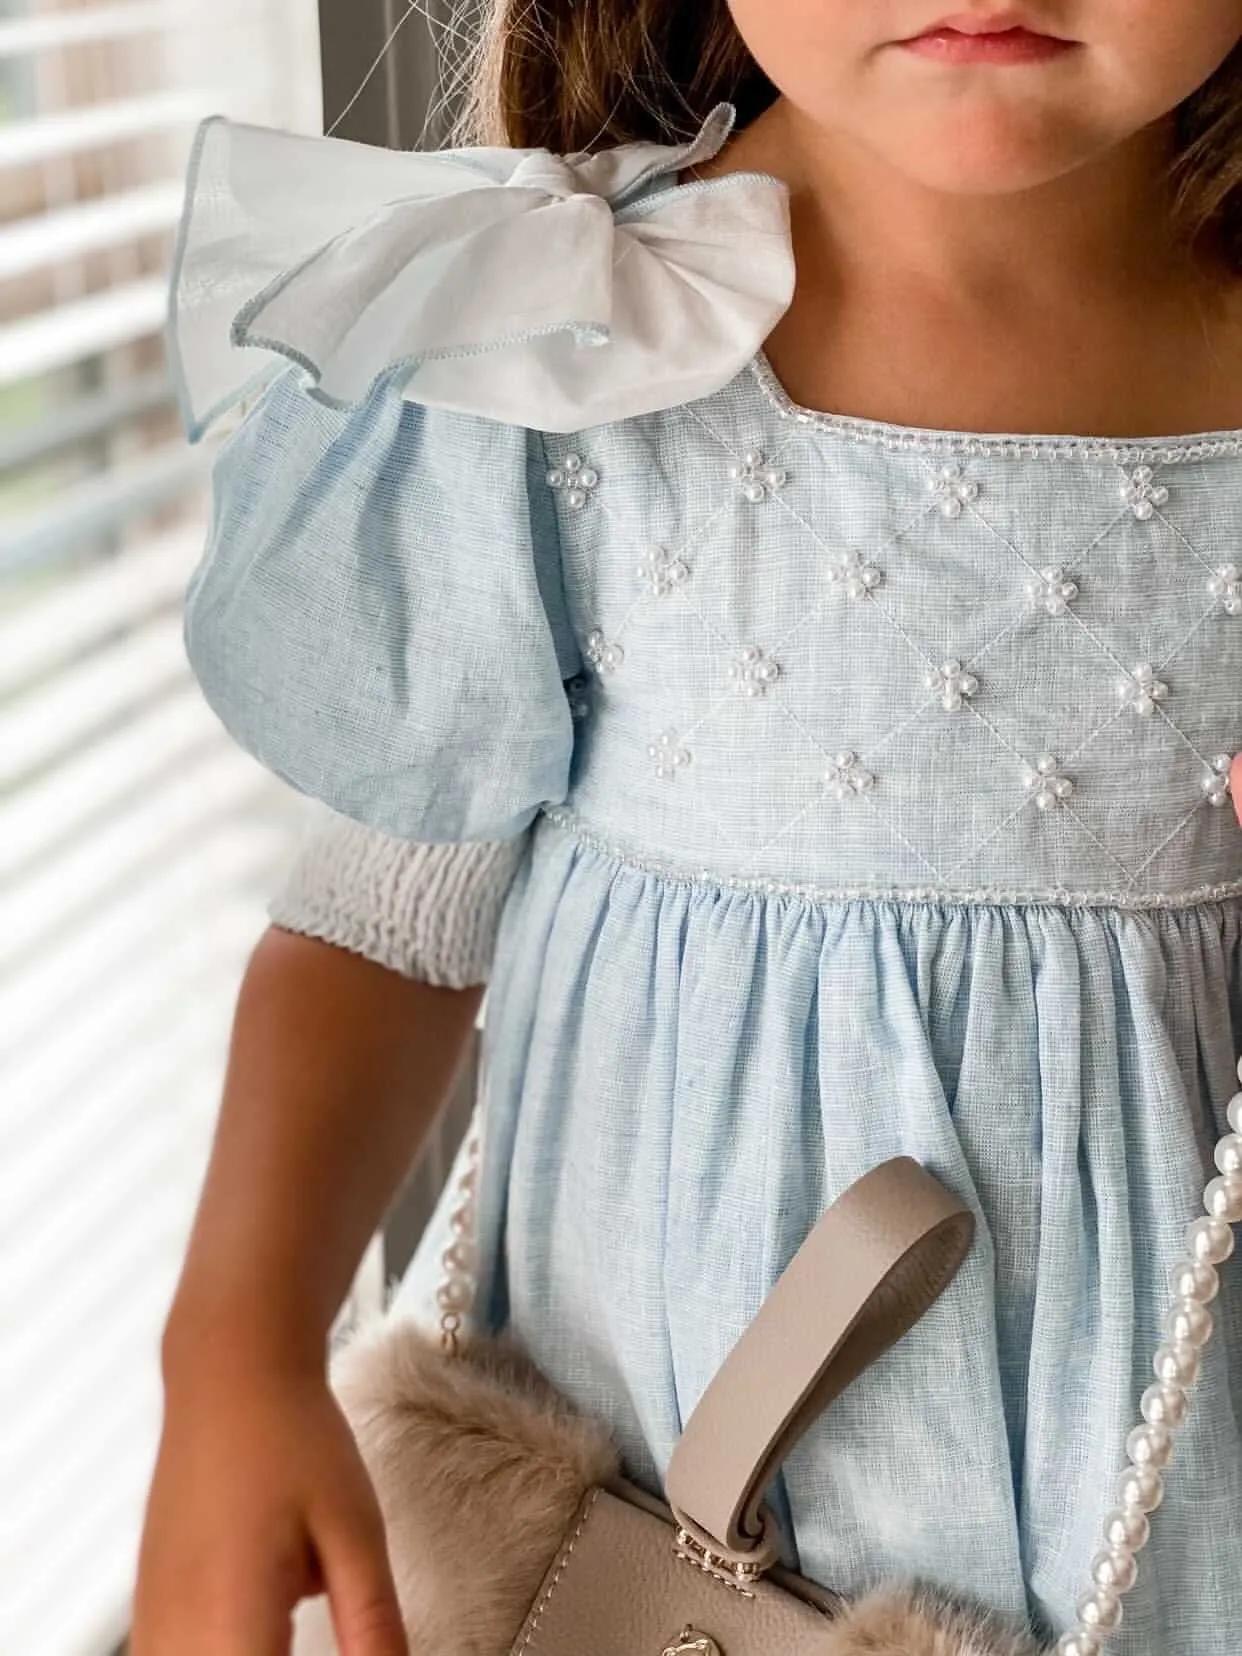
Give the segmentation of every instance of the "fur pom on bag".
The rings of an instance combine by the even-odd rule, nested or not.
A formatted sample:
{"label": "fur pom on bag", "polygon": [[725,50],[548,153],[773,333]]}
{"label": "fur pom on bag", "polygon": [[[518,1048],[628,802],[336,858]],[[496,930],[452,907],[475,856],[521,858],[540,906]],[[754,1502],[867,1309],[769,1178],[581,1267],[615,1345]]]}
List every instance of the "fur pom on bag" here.
{"label": "fur pom on bag", "polygon": [[837,1625],[825,1648],[825,1656],[1041,1656],[1041,1648],[1023,1634],[1016,1634],[984,1610],[963,1606],[927,1588],[882,1588],[853,1603]]}
{"label": "fur pom on bag", "polygon": [[[617,1452],[601,1425],[577,1413],[522,1353],[505,1340],[463,1341],[458,1358],[445,1358],[436,1339],[414,1322],[379,1320],[355,1333],[330,1363],[331,1385],[355,1436],[380,1504],[411,1656],[506,1656],[583,1497],[591,1486],[614,1479],[620,1469]],[[902,1585],[877,1590],[854,1602],[839,1620],[825,1624],[824,1656],[1040,1656],[1040,1648],[978,1611],[952,1602],[927,1589]],[[293,1656],[339,1656],[325,1596],[301,1602],[294,1618]]]}
{"label": "fur pom on bag", "polygon": [[[412,1656],[506,1656],[587,1488],[616,1475],[619,1457],[602,1427],[575,1412],[523,1355],[502,1340],[461,1344],[459,1357],[446,1359],[436,1339],[413,1322],[379,1322],[358,1332],[334,1357],[329,1376],[375,1488],[388,1536],[389,1554]],[[293,1656],[338,1656],[325,1597],[302,1602],[296,1614]]]}

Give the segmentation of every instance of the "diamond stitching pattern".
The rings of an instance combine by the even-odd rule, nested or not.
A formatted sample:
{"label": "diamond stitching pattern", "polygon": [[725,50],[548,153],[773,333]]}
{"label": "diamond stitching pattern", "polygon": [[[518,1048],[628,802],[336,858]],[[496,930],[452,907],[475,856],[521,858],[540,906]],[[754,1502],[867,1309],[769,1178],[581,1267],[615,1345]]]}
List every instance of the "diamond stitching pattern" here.
{"label": "diamond stitching pattern", "polygon": [[[588,658],[615,697],[624,693],[626,635],[639,632],[655,606],[694,622],[711,695],[707,706],[684,716],[673,684],[662,718],[645,733],[646,763],[668,778],[689,766],[698,746],[710,740],[727,707],[749,698],[798,735],[780,757],[813,792],[774,829],[745,844],[717,831],[714,844],[743,870],[760,864],[795,831],[848,805],[858,807],[934,881],[950,888],[1025,814],[1056,816],[1089,845],[1125,900],[1207,804],[1221,802],[1220,753],[1206,751],[1185,726],[1176,664],[1212,618],[1237,613],[1228,606],[1236,569],[1202,550],[1172,518],[1178,502],[1157,465],[1096,465],[1103,522],[1050,558],[1037,545],[1025,548],[989,514],[991,482],[986,472],[930,453],[916,457],[924,478],[890,528],[846,541],[804,509],[798,483],[824,461],[818,444],[805,429],[781,430],[752,419],[745,443],[739,445],[710,401],[663,415],[668,425],[688,427],[718,460],[718,484],[709,507],[676,538],[634,533],[629,516],[609,499],[610,464],[591,465],[593,516],[610,525],[609,558],[624,555],[638,578],[627,609],[605,627],[595,616],[579,614]],[[886,801],[885,754],[923,729],[930,717],[965,718],[986,735],[994,764],[1014,778],[1007,806],[950,855],[912,831]],[[896,709],[888,728],[872,733],[852,730],[847,709],[822,737],[798,706],[798,673],[785,662],[791,646],[846,603],[898,639],[910,663],[911,704]],[[1010,738],[998,717],[988,659],[1027,635],[1032,627],[1071,629],[1114,692],[1084,734],[1053,748]],[[1089,757],[1122,719],[1136,716],[1160,725],[1198,768],[1183,813],[1165,836],[1137,857],[1090,820]],[[900,554],[910,543],[909,565],[920,568],[921,532],[934,517],[950,535],[970,527],[1000,554],[994,578],[1011,589],[999,623],[949,658],[923,639],[892,595],[901,588]],[[1127,524],[1138,534],[1162,533],[1177,549],[1178,581],[1197,589],[1197,612],[1186,629],[1155,662],[1141,662],[1087,610],[1097,553]],[[815,600],[778,626],[738,637],[710,613],[707,597],[739,552],[729,528],[741,514],[774,514],[819,563]]]}

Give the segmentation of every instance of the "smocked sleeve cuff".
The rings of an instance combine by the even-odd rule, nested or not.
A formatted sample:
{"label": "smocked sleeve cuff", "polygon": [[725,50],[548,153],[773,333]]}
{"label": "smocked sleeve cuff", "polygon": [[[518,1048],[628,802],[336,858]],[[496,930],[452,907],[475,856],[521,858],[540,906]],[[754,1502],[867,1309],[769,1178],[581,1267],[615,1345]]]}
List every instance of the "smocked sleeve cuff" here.
{"label": "smocked sleeve cuff", "polygon": [[463,988],[488,982],[503,905],[526,845],[526,834],[501,842],[417,843],[395,838],[321,808],[311,820],[283,884],[267,906],[270,920],[281,928],[337,945],[412,979],[443,987]]}

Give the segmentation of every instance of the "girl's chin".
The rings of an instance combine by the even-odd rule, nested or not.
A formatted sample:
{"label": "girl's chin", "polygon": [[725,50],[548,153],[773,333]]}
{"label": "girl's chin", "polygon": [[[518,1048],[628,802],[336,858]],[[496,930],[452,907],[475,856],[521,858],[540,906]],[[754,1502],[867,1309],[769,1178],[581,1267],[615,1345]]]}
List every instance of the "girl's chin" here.
{"label": "girl's chin", "polygon": [[876,148],[897,172],[929,188],[952,194],[988,196],[1013,195],[1049,184],[1086,164],[1097,149],[1086,142],[1074,143],[1068,122],[1058,132],[1050,131],[1051,123],[1041,119],[1039,133],[1015,125],[1013,118],[989,120],[975,116],[966,122],[952,122],[948,131],[944,118],[929,121],[925,131],[889,128]]}

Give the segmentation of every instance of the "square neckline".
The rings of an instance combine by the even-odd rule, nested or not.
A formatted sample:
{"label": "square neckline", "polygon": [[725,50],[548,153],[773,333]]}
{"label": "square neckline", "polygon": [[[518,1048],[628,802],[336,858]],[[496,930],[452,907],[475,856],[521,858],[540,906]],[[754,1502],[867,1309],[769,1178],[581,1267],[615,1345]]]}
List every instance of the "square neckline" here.
{"label": "square neckline", "polygon": [[783,419],[882,448],[966,455],[996,453],[1017,458],[1104,458],[1124,463],[1149,459],[1169,463],[1242,453],[1242,426],[1151,437],[1090,436],[1085,434],[971,431],[911,425],[816,409],[798,403],[788,392],[762,346],[748,364],[764,398]]}
{"label": "square neckline", "polygon": [[[1069,433],[978,431],[920,426],[816,409],[795,401],[776,372],[762,344],[746,364],[765,399],[783,419],[882,448],[962,455],[999,454],[1023,458],[1108,458],[1124,464],[1154,460],[1165,463],[1242,453],[1242,426],[1142,437]],[[643,176],[628,206],[645,206],[653,194],[709,189],[729,179],[741,176],[789,189],[782,179],[761,170],[727,171],[707,179],[685,176],[702,154],[713,159],[733,131],[737,115],[733,104],[720,104],[707,117],[696,139],[675,152],[668,163],[656,166]]]}

